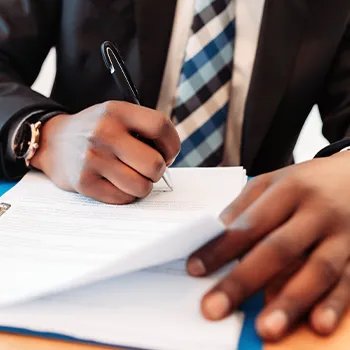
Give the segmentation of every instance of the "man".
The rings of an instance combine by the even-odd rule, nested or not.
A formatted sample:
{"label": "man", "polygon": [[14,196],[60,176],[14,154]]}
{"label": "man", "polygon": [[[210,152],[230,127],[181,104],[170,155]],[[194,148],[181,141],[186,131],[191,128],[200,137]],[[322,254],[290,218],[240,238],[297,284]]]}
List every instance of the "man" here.
{"label": "man", "polygon": [[[250,175],[258,175],[221,216],[228,228],[224,235],[197,252],[188,260],[188,272],[194,276],[202,276],[212,272],[231,260],[245,255],[238,266],[217,286],[205,296],[202,302],[203,314],[210,320],[222,319],[235,310],[241,302],[261,288],[271,286],[279,292],[257,319],[258,333],[266,339],[280,339],[303,315],[310,314],[310,326],[319,334],[328,334],[335,330],[348,305],[350,288],[350,152],[343,151],[350,143],[350,2],[346,0],[236,0],[89,0],[8,0],[0,4],[0,117],[3,178],[16,178],[24,174],[29,166],[42,170],[61,188],[78,192],[108,203],[128,203],[149,193],[153,182],[159,180],[168,165],[189,166],[243,165]],[[140,91],[143,107],[118,101],[121,97],[102,62],[99,46],[107,39],[118,45]],[[324,124],[324,134],[332,144],[320,153],[318,158],[304,164],[292,165],[292,152],[303,124],[314,103],[319,105]],[[44,98],[30,89],[51,46],[57,49],[57,75],[51,98]],[[134,137],[135,133],[155,141],[154,149]]]}

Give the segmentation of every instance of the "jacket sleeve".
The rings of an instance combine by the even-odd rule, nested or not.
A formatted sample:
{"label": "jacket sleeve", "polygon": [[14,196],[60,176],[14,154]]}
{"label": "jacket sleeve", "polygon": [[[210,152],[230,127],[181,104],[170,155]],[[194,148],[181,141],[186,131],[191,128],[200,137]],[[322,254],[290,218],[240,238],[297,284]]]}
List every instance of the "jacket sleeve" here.
{"label": "jacket sleeve", "polygon": [[63,106],[59,105],[52,100],[35,92],[30,88],[39,74],[42,65],[49,51],[56,43],[57,34],[59,29],[61,0],[7,0],[0,2],[0,179],[17,177],[23,173],[23,168],[19,173],[16,164],[6,161],[5,156],[9,130],[15,123],[19,123],[27,115],[37,110],[44,110],[48,112],[58,110],[65,110]]}
{"label": "jacket sleeve", "polygon": [[319,152],[315,157],[328,156],[337,152],[350,145],[350,23],[344,31],[344,34],[331,68],[327,77],[325,87],[320,97],[318,104],[323,122],[323,134],[331,144]]}

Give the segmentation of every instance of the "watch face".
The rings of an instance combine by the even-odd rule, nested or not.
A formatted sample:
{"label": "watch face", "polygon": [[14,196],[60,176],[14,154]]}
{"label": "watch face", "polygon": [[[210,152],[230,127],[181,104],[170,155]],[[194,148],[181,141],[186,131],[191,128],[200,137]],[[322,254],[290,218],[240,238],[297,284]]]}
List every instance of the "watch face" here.
{"label": "watch face", "polygon": [[23,158],[26,154],[28,151],[31,141],[32,136],[32,132],[31,125],[28,123],[23,123],[18,130],[15,137],[14,144],[14,152],[17,158]]}

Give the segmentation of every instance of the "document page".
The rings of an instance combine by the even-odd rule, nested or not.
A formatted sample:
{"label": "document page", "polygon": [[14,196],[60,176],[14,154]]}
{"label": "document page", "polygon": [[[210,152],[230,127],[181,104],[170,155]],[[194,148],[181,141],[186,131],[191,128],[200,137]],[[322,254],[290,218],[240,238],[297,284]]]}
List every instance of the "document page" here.
{"label": "document page", "polygon": [[150,266],[185,257],[193,250],[223,231],[223,226],[215,217],[239,194],[246,181],[244,169],[238,168],[190,169],[182,168],[171,169],[174,191],[169,193],[162,182],[155,184],[153,192],[146,198],[130,205],[120,206],[105,205],[79,195],[60,190],[41,173],[31,172],[27,175],[11,190],[0,199],[0,204],[3,209],[0,218],[0,276],[2,283],[0,290],[0,304],[5,305],[60,291]]}
{"label": "document page", "polygon": [[66,335],[74,338],[121,346],[134,347],[139,349],[170,350],[188,349],[193,350],[235,350],[237,346],[243,322],[243,313],[237,312],[221,322],[210,322],[204,319],[200,312],[200,300],[204,293],[212,287],[219,277],[228,272],[231,266],[208,278],[195,279],[188,276],[185,271],[185,260],[178,260],[164,265],[121,276],[85,287],[63,293],[53,297],[48,297],[8,308],[0,309],[0,324],[18,328]]}

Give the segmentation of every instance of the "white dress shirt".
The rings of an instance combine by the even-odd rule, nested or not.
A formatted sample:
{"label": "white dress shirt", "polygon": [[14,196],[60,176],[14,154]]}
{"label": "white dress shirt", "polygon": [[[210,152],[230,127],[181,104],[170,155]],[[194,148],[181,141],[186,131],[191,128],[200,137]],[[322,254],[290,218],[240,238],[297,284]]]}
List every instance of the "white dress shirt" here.
{"label": "white dress shirt", "polygon": [[[232,81],[233,86],[226,131],[225,148],[223,164],[232,166],[240,164],[240,150],[244,110],[256,53],[260,28],[265,0],[230,0],[235,2],[236,8],[236,31],[234,61],[234,67]],[[170,45],[157,107],[157,110],[170,115],[175,102],[177,86],[181,71],[186,47],[193,19],[194,7],[195,1],[201,0],[178,0]]]}

